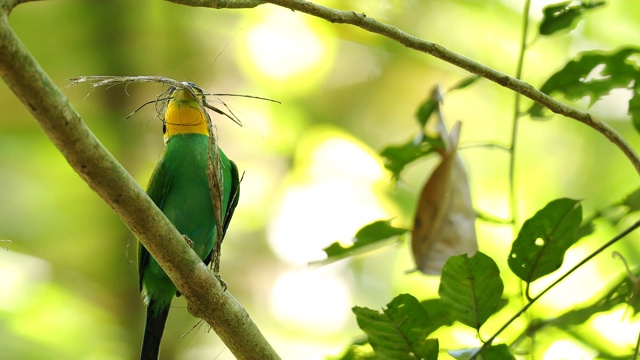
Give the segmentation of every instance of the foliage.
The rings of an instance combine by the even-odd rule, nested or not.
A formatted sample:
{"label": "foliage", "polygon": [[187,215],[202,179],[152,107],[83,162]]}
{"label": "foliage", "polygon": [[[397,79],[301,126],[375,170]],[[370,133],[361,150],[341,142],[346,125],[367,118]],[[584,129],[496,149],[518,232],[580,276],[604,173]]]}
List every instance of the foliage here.
{"label": "foliage", "polygon": [[378,220],[363,227],[356,233],[350,245],[345,246],[339,242],[335,242],[323,249],[327,257],[318,263],[328,263],[339,260],[348,256],[352,256],[379,246],[386,240],[396,238],[408,232],[410,230],[393,227],[390,220]]}
{"label": "foliage", "polygon": [[[577,100],[589,96],[591,106],[602,97],[615,89],[623,89],[632,90],[632,95],[629,101],[628,113],[631,117],[636,130],[640,131],[640,69],[633,57],[640,52],[640,48],[634,47],[625,47],[613,52],[591,51],[581,53],[575,59],[570,61],[560,70],[555,73],[542,85],[541,90],[548,94],[561,94],[571,100]],[[533,117],[541,117],[545,115],[543,109],[539,104],[535,104],[529,110],[529,114]]]}
{"label": "foliage", "polygon": [[571,30],[577,25],[577,20],[585,11],[599,7],[606,3],[603,1],[566,1],[560,3],[549,5],[543,9],[543,19],[540,24],[539,29],[539,33],[542,35],[551,35],[562,30]]}
{"label": "foliage", "polygon": [[[527,329],[510,345],[493,343],[497,336],[547,291],[559,283],[553,283],[533,299],[529,292],[531,283],[543,277],[556,273],[564,261],[566,254],[579,239],[594,233],[598,221],[603,220],[616,227],[631,214],[640,210],[640,188],[623,199],[595,212],[583,220],[581,201],[565,198],[553,200],[526,220],[512,244],[507,263],[511,273],[526,283],[525,306],[478,348],[469,348],[448,351],[449,355],[457,359],[513,359],[517,348],[522,345],[522,339],[552,327],[563,329],[580,326],[596,315],[609,311],[622,304],[631,305],[633,315],[639,311],[637,270],[608,283],[608,290],[600,293],[595,301],[575,299],[576,306],[554,317],[530,319]],[[447,332],[443,325],[462,324],[473,329],[480,335],[484,324],[500,310],[505,303],[512,304],[518,299],[501,300],[504,284],[496,261],[479,251],[473,257],[466,254],[451,256],[443,268],[437,297],[423,301],[438,305],[440,317],[431,319],[422,310],[414,309],[416,316],[424,321],[422,339],[426,339],[436,329]],[[561,94],[568,99],[577,100],[588,96],[592,104],[615,89],[633,90],[628,109],[634,126],[640,131],[640,84],[640,72],[634,57],[640,50],[634,47],[624,47],[614,52],[592,51],[582,53],[549,78],[540,89],[547,94]],[[410,142],[386,147],[381,153],[387,167],[397,180],[408,165],[423,157],[433,154],[438,148],[435,137],[427,137],[423,131],[432,116],[440,111],[439,106],[441,99],[432,96],[419,106],[416,118],[421,131]],[[539,28],[539,35],[549,35],[574,28],[582,13],[603,6],[603,1],[586,2],[568,1],[547,6],[543,11],[544,16]],[[386,350],[407,342],[385,343],[385,351],[372,344],[379,340],[369,325],[361,323],[360,314],[356,312],[359,326],[365,331],[372,346],[358,358],[387,358]],[[536,103],[526,112],[533,118],[545,116],[542,107]],[[409,297],[406,293],[394,299],[387,307]],[[597,250],[595,254],[604,250],[619,238],[615,238]],[[381,313],[366,309],[377,317],[383,317],[386,312]],[[568,273],[579,269],[581,263]],[[360,339],[359,346],[367,344]]]}
{"label": "foliage", "polygon": [[471,259],[465,254],[450,257],[443,268],[439,291],[445,313],[453,320],[458,321],[478,331],[490,316],[497,310],[504,287],[496,264],[491,258],[481,252],[477,252]]}
{"label": "foliage", "polygon": [[357,306],[353,308],[358,324],[368,336],[368,340],[375,352],[384,357],[392,359],[437,359],[438,351],[438,341],[433,339],[426,339],[431,332],[429,315],[416,298],[408,294],[402,294],[394,298],[381,313],[377,311]]}

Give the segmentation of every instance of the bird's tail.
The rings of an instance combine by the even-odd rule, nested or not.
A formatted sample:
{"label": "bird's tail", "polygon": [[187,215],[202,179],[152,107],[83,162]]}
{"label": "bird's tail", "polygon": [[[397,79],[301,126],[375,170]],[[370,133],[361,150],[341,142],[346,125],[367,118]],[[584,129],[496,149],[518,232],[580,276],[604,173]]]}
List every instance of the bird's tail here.
{"label": "bird's tail", "polygon": [[150,300],[147,308],[145,328],[140,360],[157,360],[159,355],[160,344],[170,307],[168,305],[164,308],[158,309],[158,305],[154,300]]}

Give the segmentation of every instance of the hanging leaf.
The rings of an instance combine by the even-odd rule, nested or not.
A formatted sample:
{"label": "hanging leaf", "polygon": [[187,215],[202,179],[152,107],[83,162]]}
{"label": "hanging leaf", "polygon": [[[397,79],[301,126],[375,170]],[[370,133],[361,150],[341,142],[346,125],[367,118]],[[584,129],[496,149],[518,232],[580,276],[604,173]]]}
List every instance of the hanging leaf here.
{"label": "hanging leaf", "polygon": [[391,238],[400,236],[410,231],[409,230],[400,228],[393,227],[390,220],[378,220],[366,225],[359,230],[354,237],[351,244],[346,246],[337,241],[322,250],[326,253],[327,258],[319,261],[315,261],[309,264],[327,264],[341,259],[368,251],[382,246],[385,241]]}
{"label": "hanging leaf", "polygon": [[[634,47],[626,47],[613,52],[591,51],[580,53],[575,59],[570,61],[560,70],[551,76],[539,89],[546,94],[551,95],[555,93],[561,94],[570,100],[576,100],[586,97],[590,97],[590,106],[603,96],[609,93],[614,89],[634,89],[629,103],[628,113],[631,117],[636,130],[640,132],[640,70],[637,63],[631,57],[636,54],[640,53],[640,48]],[[544,108],[536,103],[527,111],[532,118],[541,118],[545,116]]]}
{"label": "hanging leaf", "polygon": [[477,242],[475,230],[475,221],[476,215],[472,205],[467,177],[462,163],[456,152],[460,129],[460,122],[457,122],[452,129],[450,138],[446,133],[442,133],[442,138],[447,138],[448,148],[442,155],[442,160],[430,176],[422,191],[416,211],[412,236],[412,252],[417,268],[425,274],[434,275],[439,275],[443,266],[450,256],[466,253],[472,255],[477,251]]}
{"label": "hanging leaf", "polygon": [[444,311],[452,319],[478,330],[484,323],[499,307],[504,286],[499,275],[499,269],[493,260],[481,252],[477,252],[473,257],[469,257],[465,254],[450,257],[443,268],[441,280],[438,292],[441,298]]}
{"label": "hanging leaf", "polygon": [[416,119],[421,128],[425,127],[428,121],[431,116],[438,108],[441,98],[440,96],[432,96],[420,105],[416,114]]}
{"label": "hanging leaf", "polygon": [[427,329],[430,321],[427,313],[415,297],[408,294],[402,294],[394,298],[381,313],[371,309],[357,306],[353,308],[359,327],[367,334],[369,342],[376,353],[386,358],[399,360],[410,359],[438,359],[438,339],[427,339],[428,334]]}
{"label": "hanging leaf", "polygon": [[563,198],[551,202],[524,223],[512,247],[508,262],[510,269],[522,280],[529,283],[558,269],[562,264],[565,253],[577,238],[576,234],[582,220],[582,209],[578,200]]}
{"label": "hanging leaf", "polygon": [[565,29],[570,30],[574,29],[577,23],[576,19],[585,11],[597,8],[605,4],[604,1],[566,1],[546,6],[543,10],[543,19],[540,25],[539,32],[542,35],[550,35],[558,31]]}

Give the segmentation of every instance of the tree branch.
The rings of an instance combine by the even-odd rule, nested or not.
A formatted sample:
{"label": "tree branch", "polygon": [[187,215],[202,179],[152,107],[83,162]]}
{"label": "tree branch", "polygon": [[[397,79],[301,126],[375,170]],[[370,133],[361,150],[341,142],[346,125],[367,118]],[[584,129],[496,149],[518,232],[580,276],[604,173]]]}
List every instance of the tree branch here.
{"label": "tree branch", "polygon": [[206,7],[219,9],[224,8],[252,8],[265,3],[264,1],[256,0],[177,0],[179,1],[168,0],[178,4],[190,6],[195,7]]}
{"label": "tree branch", "polygon": [[[266,2],[321,18],[333,23],[350,24],[391,39],[407,47],[433,56],[472,73],[478,75],[527,97],[555,113],[581,122],[602,134],[619,148],[625,154],[640,176],[640,157],[622,136],[610,126],[588,113],[577,109],[561,102],[545,94],[526,82],[507,75],[447,49],[441,45],[424,40],[403,31],[391,25],[378,21],[359,12],[334,9],[303,0],[266,0]],[[260,1],[244,0],[166,0],[172,2],[191,6],[225,8],[233,8],[254,7],[260,4]]]}
{"label": "tree branch", "polygon": [[188,246],[181,235],[133,179],[90,131],[65,97],[23,45],[9,26],[8,17],[11,10],[20,0],[0,1],[0,76],[25,106],[72,167],[89,186],[109,204],[126,225],[159,263],[189,302],[189,311],[195,316],[205,319],[213,328],[237,359],[280,359],[265,339],[244,309],[221,285],[196,254]]}

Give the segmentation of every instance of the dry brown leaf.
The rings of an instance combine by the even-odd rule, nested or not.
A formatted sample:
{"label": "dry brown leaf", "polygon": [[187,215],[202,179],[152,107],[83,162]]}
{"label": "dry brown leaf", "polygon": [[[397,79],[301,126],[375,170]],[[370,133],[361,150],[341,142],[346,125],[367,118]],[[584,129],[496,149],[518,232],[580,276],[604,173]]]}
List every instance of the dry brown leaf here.
{"label": "dry brown leaf", "polygon": [[442,161],[433,172],[424,187],[418,203],[412,236],[412,251],[417,268],[425,274],[434,275],[440,275],[443,266],[450,256],[466,253],[472,256],[477,250],[477,241],[475,229],[475,222],[476,214],[472,205],[468,181],[465,170],[456,150],[461,126],[460,122],[456,122],[453,127],[449,136],[443,126],[439,127],[448,150],[442,152]]}

